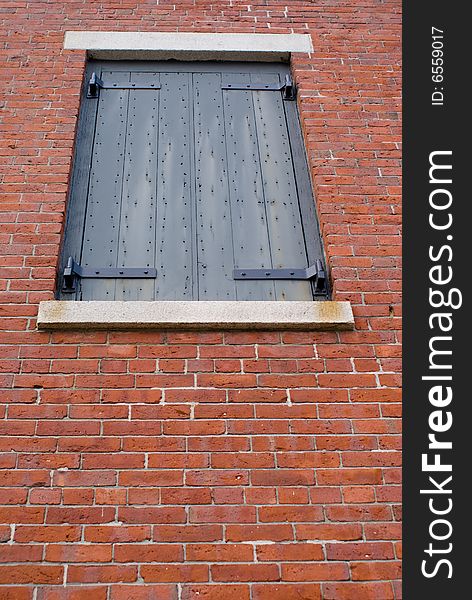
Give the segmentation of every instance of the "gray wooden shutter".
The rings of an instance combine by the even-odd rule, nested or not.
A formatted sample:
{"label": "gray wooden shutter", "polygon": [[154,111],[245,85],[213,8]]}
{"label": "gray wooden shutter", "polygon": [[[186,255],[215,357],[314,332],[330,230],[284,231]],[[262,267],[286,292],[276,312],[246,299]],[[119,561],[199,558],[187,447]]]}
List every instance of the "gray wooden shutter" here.
{"label": "gray wooden shutter", "polygon": [[[86,80],[94,74],[101,84],[93,91],[96,97],[83,98],[65,236],[62,268],[70,256],[87,274],[96,269],[94,277],[76,277],[74,294],[59,291],[59,297],[89,300],[234,300],[313,300],[313,282],[306,280],[243,280],[235,278],[234,269],[306,269],[322,256],[312,196],[295,102],[284,100],[280,89],[288,72],[287,66],[232,63],[89,63]],[[100,277],[104,269],[155,269],[155,277],[119,276]],[[240,89],[244,83],[251,89]]]}

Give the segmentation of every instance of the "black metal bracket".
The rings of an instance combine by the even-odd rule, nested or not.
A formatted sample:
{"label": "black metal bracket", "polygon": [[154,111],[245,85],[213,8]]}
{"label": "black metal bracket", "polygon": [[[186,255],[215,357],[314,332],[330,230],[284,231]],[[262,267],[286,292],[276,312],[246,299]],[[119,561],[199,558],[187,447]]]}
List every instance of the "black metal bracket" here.
{"label": "black metal bracket", "polygon": [[222,89],[227,90],[259,91],[283,91],[283,100],[295,100],[296,96],[296,88],[290,75],[288,73],[285,77],[285,83],[281,85],[280,83],[273,84],[251,83],[238,83],[222,85]]}
{"label": "black metal bracket", "polygon": [[109,83],[105,82],[97,76],[95,72],[93,72],[87,86],[87,98],[98,98],[99,94],[99,89],[146,89],[157,90],[161,89],[160,84],[150,82],[126,83]]}
{"label": "black metal bracket", "polygon": [[292,101],[296,99],[296,87],[290,75],[287,74],[285,78],[285,82],[283,88],[282,86],[283,95],[283,99]]}
{"label": "black metal bracket", "polygon": [[93,72],[90,79],[88,83],[87,92],[87,98],[98,98],[99,88],[103,86],[103,81],[97,76],[95,72]]}
{"label": "black metal bracket", "polygon": [[76,292],[75,283],[76,278],[157,278],[157,269],[147,267],[141,268],[133,268],[125,267],[117,268],[107,267],[101,268],[83,267],[74,261],[73,257],[69,257],[63,272],[63,282],[62,293],[72,293]]}
{"label": "black metal bracket", "polygon": [[314,264],[306,268],[290,269],[285,268],[277,269],[235,269],[233,272],[233,279],[238,280],[309,280],[314,279],[315,295],[327,295],[327,283],[326,274],[321,260],[317,259]]}

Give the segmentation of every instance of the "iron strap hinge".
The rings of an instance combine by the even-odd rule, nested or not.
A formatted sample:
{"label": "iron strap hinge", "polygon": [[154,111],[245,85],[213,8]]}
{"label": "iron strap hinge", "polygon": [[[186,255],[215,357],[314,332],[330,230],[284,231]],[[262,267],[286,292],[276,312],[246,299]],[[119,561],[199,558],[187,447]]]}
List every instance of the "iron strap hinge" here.
{"label": "iron strap hinge", "polygon": [[233,272],[233,279],[240,280],[314,280],[315,295],[325,295],[327,292],[327,285],[326,274],[321,260],[317,259],[314,264],[306,268],[288,269],[289,268],[273,269],[235,269]]}
{"label": "iron strap hinge", "polygon": [[83,267],[74,261],[73,257],[69,257],[63,272],[63,286],[62,291],[65,293],[71,293],[75,292],[75,278],[157,278],[157,269],[148,267],[140,268],[119,267],[117,268],[109,267],[99,268]]}
{"label": "iron strap hinge", "polygon": [[235,83],[222,85],[222,89],[227,90],[263,91],[283,91],[283,100],[295,100],[296,96],[296,88],[290,75],[286,74],[284,84],[277,83],[273,84],[251,83]]}
{"label": "iron strap hinge", "polygon": [[148,89],[157,90],[161,89],[160,84],[156,83],[147,82],[127,83],[123,82],[117,83],[111,83],[105,82],[97,76],[95,72],[93,72],[87,86],[87,98],[98,98],[99,93],[99,89]]}

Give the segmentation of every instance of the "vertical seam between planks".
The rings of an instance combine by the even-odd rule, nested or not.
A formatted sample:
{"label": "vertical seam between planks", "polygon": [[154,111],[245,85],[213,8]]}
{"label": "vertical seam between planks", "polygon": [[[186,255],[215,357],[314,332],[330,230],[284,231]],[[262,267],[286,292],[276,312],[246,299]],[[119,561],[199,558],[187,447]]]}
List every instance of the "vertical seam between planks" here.
{"label": "vertical seam between planks", "polygon": [[195,89],[194,72],[188,72],[188,79],[189,103],[190,112],[189,110],[189,152],[190,180],[189,184],[190,192],[192,239],[192,300],[199,300],[199,280],[198,257],[198,238],[197,217],[196,170],[196,146],[195,137],[196,133],[195,114]]}
{"label": "vertical seam between planks", "polygon": [[[120,202],[118,220],[117,243],[117,247],[115,261],[115,267],[118,267],[119,250],[121,230],[121,218],[123,207],[123,194],[124,178],[126,159],[126,154],[128,137],[129,117],[130,90],[125,90],[126,96],[126,103],[124,135],[123,154],[122,168]],[[116,299],[116,278],[114,281],[114,299]],[[131,76],[132,72],[130,69],[129,74],[129,81],[131,81]]]}
{"label": "vertical seam between planks", "polygon": [[[232,272],[235,266],[234,234],[234,225],[232,212],[230,182],[230,176],[228,154],[228,141],[226,127],[225,97],[224,89],[221,89],[221,99],[223,119],[223,135],[225,152],[226,166],[226,177],[228,200],[230,222],[232,257],[232,264],[229,276],[232,277]],[[238,300],[238,289],[237,282],[233,279],[235,299]],[[220,74],[220,87],[222,86],[223,74],[223,70]]]}
{"label": "vertical seam between planks", "polygon": [[[157,269],[158,263],[158,233],[159,197],[158,193],[159,177],[160,140],[160,119],[162,94],[161,92],[162,88],[162,78],[161,80],[162,73],[159,73],[159,80],[158,82],[161,87],[160,89],[156,91],[157,97],[156,133],[156,155],[155,159],[156,163],[155,178],[155,200],[154,223],[154,268]],[[158,297],[159,277],[156,277],[154,285],[154,295],[153,293],[154,300]]]}

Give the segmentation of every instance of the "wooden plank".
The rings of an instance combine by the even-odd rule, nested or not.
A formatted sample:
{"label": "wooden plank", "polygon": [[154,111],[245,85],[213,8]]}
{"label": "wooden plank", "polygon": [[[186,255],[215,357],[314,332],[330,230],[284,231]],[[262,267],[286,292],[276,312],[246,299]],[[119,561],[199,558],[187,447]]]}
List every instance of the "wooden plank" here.
{"label": "wooden plank", "polygon": [[[126,136],[126,145],[119,233],[117,267],[155,267],[157,201],[156,197],[157,155],[159,91],[147,90],[130,90]],[[155,283],[154,279],[125,279],[117,278],[115,300],[153,300]],[[159,82],[159,74],[131,72],[131,83],[148,82],[155,79],[156,86]]]}
{"label": "wooden plank", "polygon": [[191,151],[191,143],[193,136],[191,128],[191,110],[192,100],[190,86],[190,75],[186,73],[162,73],[161,78],[159,121],[159,147],[157,185],[157,195],[158,201],[157,224],[156,267],[158,271],[155,292],[156,299],[162,300],[193,299],[194,277],[193,263],[195,258],[194,243],[195,234],[194,227],[193,187],[191,183]]}
{"label": "wooden plank", "polygon": [[[254,91],[254,95],[257,136],[263,176],[263,180],[273,268],[303,268],[308,266],[297,191],[282,96],[281,92]],[[313,298],[310,283],[302,281],[285,281],[275,281],[276,300],[308,300]],[[251,81],[255,83],[273,83],[275,75],[267,74],[251,75]]]}
{"label": "wooden plank", "polygon": [[[117,267],[121,204],[122,199],[124,158],[126,150],[126,129],[128,114],[129,90],[101,90],[98,102],[98,110],[91,168],[90,181],[82,254],[80,262],[83,266],[98,267]],[[81,300],[115,300],[115,289],[116,281],[112,279],[80,279]],[[104,77],[118,81],[129,82],[130,72],[110,72],[103,73]]]}
{"label": "wooden plank", "polygon": [[[272,264],[259,153],[252,92],[230,90],[223,92],[224,102],[225,132],[228,166],[229,193],[230,197],[234,254],[234,268],[270,268]],[[270,281],[236,281],[236,300],[275,300],[275,284]],[[232,74],[222,73],[222,84],[245,83],[251,81],[248,73]]]}
{"label": "wooden plank", "polygon": [[234,261],[232,234],[231,211],[228,184],[228,172],[226,154],[226,144],[221,83],[221,74],[195,73],[193,76],[195,156],[195,182],[197,241],[198,300],[227,300],[236,298],[236,286],[232,276]]}

